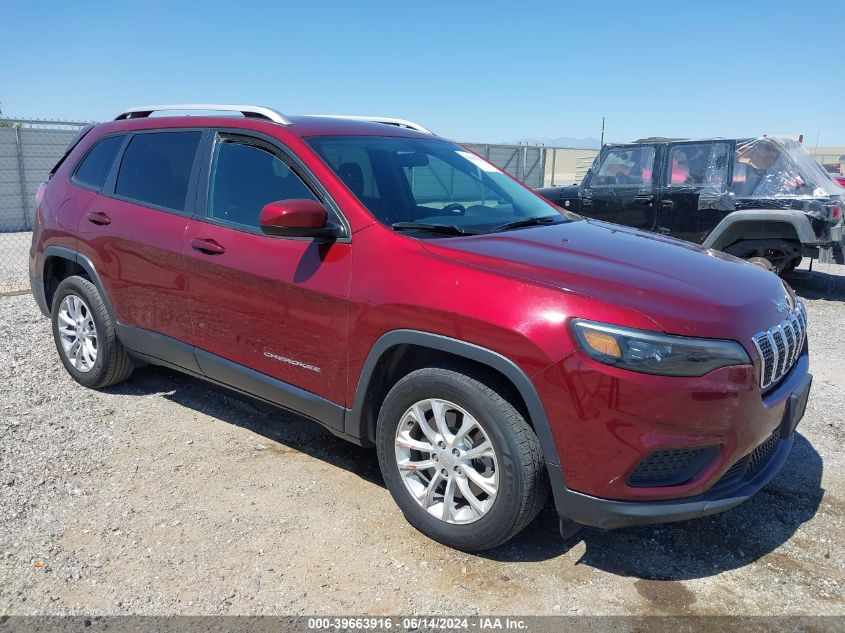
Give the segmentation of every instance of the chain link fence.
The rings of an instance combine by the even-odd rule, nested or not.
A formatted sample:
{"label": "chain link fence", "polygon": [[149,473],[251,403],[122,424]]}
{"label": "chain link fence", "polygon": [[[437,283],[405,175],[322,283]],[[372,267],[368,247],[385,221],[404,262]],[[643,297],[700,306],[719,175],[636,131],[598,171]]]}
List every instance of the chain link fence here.
{"label": "chain link fence", "polygon": [[517,179],[529,186],[534,188],[543,186],[546,158],[546,148],[526,145],[515,145],[464,143],[466,147],[512,175]]}
{"label": "chain link fence", "polygon": [[579,184],[600,151],[595,149],[547,148],[546,168],[542,186],[563,186]]}
{"label": "chain link fence", "polygon": [[475,152],[510,174],[531,188],[577,184],[584,176],[598,153],[598,149],[581,149],[523,145],[487,144],[463,143],[467,148]]}
{"label": "chain link fence", "polygon": [[39,184],[47,179],[50,170],[63,154],[67,146],[84,123],[80,122],[0,119],[0,294],[16,293],[28,290],[28,256],[35,210],[35,195]]}
{"label": "chain link fence", "polygon": [[841,150],[837,152],[828,151],[824,152],[808,148],[811,154],[827,171],[837,174],[845,174],[845,147],[841,148],[833,148]]}

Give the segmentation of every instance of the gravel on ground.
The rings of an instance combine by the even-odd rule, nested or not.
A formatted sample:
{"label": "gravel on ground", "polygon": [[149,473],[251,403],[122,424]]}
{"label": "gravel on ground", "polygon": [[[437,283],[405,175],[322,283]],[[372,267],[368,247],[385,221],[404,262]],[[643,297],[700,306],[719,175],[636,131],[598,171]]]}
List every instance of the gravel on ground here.
{"label": "gravel on ground", "polygon": [[845,443],[845,266],[817,264],[814,271],[798,270],[788,280],[805,299],[810,318],[811,369],[815,376],[812,395],[789,461],[774,481],[751,500],[727,513],[695,521],[611,531],[587,528],[566,541],[558,537],[556,516],[551,505],[516,540],[479,556],[453,551],[427,539],[406,523],[382,484],[374,450],[358,448],[332,436],[316,424],[168,370],[150,367],[138,370],[128,383],[96,393],[73,383],[58,360],[48,325],[29,295],[0,297],[0,542],[0,616],[16,614],[474,614],[845,614],[845,484],[842,447]]}

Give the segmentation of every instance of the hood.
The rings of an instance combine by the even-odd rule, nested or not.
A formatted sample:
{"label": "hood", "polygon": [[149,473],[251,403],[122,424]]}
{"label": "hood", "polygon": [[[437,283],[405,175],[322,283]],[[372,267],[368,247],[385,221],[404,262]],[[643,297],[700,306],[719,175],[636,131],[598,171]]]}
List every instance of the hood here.
{"label": "hood", "polygon": [[[590,220],[579,220],[550,226],[540,226],[487,235],[424,241],[423,247],[438,255],[478,266],[635,310],[650,318],[666,333],[738,340],[749,348],[750,337],[784,319],[796,299],[775,274],[723,253],[678,240],[617,225]],[[591,315],[573,314],[587,318]]]}

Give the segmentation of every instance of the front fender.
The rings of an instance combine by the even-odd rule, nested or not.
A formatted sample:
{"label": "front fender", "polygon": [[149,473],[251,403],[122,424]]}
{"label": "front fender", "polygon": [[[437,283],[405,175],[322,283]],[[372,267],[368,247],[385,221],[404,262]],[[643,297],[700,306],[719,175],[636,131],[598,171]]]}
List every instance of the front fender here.
{"label": "front fender", "polygon": [[417,330],[400,329],[388,332],[381,336],[370,349],[359,377],[352,408],[345,412],[344,430],[347,435],[362,438],[367,436],[365,409],[366,397],[374,373],[379,361],[387,351],[398,345],[411,345],[441,351],[466,359],[495,370],[505,376],[519,393],[525,403],[547,464],[554,465],[561,464],[545,410],[535,387],[524,371],[508,358],[494,351],[478,345],[445,336]]}

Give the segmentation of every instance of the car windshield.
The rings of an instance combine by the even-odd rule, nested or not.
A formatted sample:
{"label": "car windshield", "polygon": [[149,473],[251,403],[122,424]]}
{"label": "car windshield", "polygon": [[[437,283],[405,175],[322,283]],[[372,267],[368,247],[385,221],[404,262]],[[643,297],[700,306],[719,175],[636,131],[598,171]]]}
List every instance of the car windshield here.
{"label": "car windshield", "polygon": [[483,233],[495,230],[512,230],[535,225],[569,221],[578,217],[567,214],[516,182],[493,165],[455,144],[444,140],[395,137],[345,136],[341,137],[311,137],[308,142],[354,194],[380,222],[397,230],[412,231],[422,237],[443,237]]}

